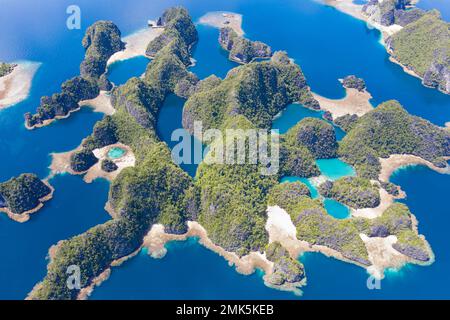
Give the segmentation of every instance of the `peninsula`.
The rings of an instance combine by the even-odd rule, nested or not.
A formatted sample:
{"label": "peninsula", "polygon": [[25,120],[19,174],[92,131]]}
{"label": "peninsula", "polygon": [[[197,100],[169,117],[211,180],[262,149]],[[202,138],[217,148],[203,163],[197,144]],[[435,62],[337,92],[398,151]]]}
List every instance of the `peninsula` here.
{"label": "peninsula", "polygon": [[353,4],[353,0],[325,0],[325,3],[358,19],[365,21],[381,31],[383,38],[383,43],[391,57],[391,61],[400,64],[407,73],[422,79],[422,84],[428,87],[435,88],[446,94],[450,94],[450,61],[449,56],[450,38],[449,23],[443,20],[438,10],[425,11],[414,7],[414,2],[410,0],[370,0],[364,5]]}

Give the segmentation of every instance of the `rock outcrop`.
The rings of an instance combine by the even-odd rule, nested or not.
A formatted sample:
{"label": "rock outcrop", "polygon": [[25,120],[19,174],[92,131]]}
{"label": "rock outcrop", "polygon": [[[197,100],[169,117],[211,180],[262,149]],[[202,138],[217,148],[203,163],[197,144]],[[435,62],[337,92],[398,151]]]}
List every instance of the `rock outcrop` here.
{"label": "rock outcrop", "polygon": [[231,27],[220,28],[219,42],[223,49],[229,51],[229,56],[230,60],[236,61],[240,63],[248,63],[258,58],[270,58],[272,55],[272,51],[270,47],[264,43],[257,41],[251,41],[245,38],[238,35]]}

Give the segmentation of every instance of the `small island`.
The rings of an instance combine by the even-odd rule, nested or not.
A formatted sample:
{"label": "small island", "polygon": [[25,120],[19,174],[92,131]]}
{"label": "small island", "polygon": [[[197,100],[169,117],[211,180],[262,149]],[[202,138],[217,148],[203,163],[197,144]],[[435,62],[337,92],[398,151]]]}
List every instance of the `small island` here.
{"label": "small island", "polygon": [[40,180],[36,175],[26,173],[2,183],[0,183],[0,211],[4,212],[12,219],[18,222],[27,222],[30,218],[30,214],[35,213],[43,207],[44,203],[52,198],[54,189],[47,181]]}

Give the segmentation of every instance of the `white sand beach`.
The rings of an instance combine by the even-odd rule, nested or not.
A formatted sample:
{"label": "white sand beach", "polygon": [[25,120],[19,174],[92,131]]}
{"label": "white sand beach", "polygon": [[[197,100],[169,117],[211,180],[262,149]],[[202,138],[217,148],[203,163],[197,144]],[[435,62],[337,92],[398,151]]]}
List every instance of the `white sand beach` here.
{"label": "white sand beach", "polygon": [[252,252],[245,256],[241,257],[232,252],[228,252],[219,246],[215,245],[208,237],[206,230],[197,222],[192,221],[188,221],[188,231],[184,234],[180,235],[168,234],[164,232],[164,226],[159,224],[155,224],[144,239],[144,246],[147,247],[150,255],[155,258],[160,258],[164,256],[166,252],[164,245],[169,241],[184,241],[189,237],[193,237],[195,236],[200,238],[199,243],[205,247],[223,257],[227,260],[230,266],[234,265],[239,273],[246,275],[252,274],[256,268],[262,269],[267,274],[271,274],[273,265],[273,263],[266,259],[265,255],[258,252]]}
{"label": "white sand beach", "polygon": [[134,57],[141,56],[145,56],[146,50],[149,43],[163,32],[164,28],[158,28],[146,27],[135,32],[127,36],[122,39],[125,44],[125,49],[121,51],[117,52],[111,56],[106,65],[110,65],[115,62],[129,59]]}
{"label": "white sand beach", "polygon": [[11,73],[5,76],[0,78],[0,110],[9,107],[18,103],[24,100],[28,97],[31,87],[33,78],[41,63],[32,62],[26,61],[15,62],[17,65]]}
{"label": "white sand beach", "polygon": [[[84,177],[84,181],[87,183],[91,183],[93,181],[98,178],[104,178],[110,181],[114,180],[122,170],[128,167],[134,167],[136,161],[135,156],[133,152],[130,147],[121,143],[116,144],[107,146],[98,149],[94,149],[93,152],[96,157],[99,161],[87,171]],[[103,160],[108,158],[107,154],[111,148],[120,148],[125,150],[125,154],[121,157],[116,159],[110,159],[117,165],[118,169],[112,172],[106,172],[101,169],[101,163]]]}
{"label": "white sand beach", "polygon": [[244,32],[242,28],[242,15],[237,13],[220,11],[216,11],[214,12],[210,12],[201,17],[198,22],[199,24],[208,25],[217,28],[229,27],[233,29],[239,36],[243,36]]}
{"label": "white sand beach", "polygon": [[[400,168],[412,165],[424,165],[433,170],[439,173],[446,174],[450,174],[450,167],[440,168],[436,166],[430,162],[421,158],[417,156],[404,154],[396,154],[386,158],[380,158],[381,170],[379,176],[379,180],[382,181],[387,182],[394,171]],[[450,159],[450,156],[445,159]]]}
{"label": "white sand beach", "polygon": [[[50,173],[49,177],[53,177],[54,175],[68,173],[74,175],[84,175],[83,179],[86,183],[90,183],[98,178],[104,178],[110,181],[114,180],[123,169],[134,166],[136,161],[134,153],[130,147],[121,143],[118,143],[106,146],[98,149],[94,149],[93,152],[99,161],[87,171],[83,172],[76,172],[71,169],[70,164],[70,158],[72,154],[82,149],[81,145],[73,150],[67,152],[57,153],[51,153],[52,161],[49,167],[50,169]],[[107,153],[112,148],[120,148],[125,150],[125,154],[121,157],[116,159],[110,159],[116,164],[118,168],[117,170],[109,173],[101,170],[101,161],[107,158]]]}
{"label": "white sand beach", "polygon": [[81,107],[86,106],[91,108],[95,111],[93,112],[98,112],[103,113],[107,115],[111,115],[115,113],[116,110],[114,108],[111,104],[110,95],[105,91],[100,91],[100,93],[96,98],[88,100],[83,100],[79,102],[79,106]]}
{"label": "white sand beach", "polygon": [[319,95],[313,92],[312,93],[315,99],[318,101],[321,108],[326,111],[329,111],[332,115],[333,120],[341,116],[348,114],[355,114],[361,116],[373,109],[372,105],[369,101],[372,97],[370,93],[366,90],[362,91],[352,88],[345,88],[346,92],[346,96],[341,99],[330,99]]}
{"label": "white sand beach", "polygon": [[360,235],[365,244],[368,251],[369,260],[372,264],[369,266],[362,265],[346,258],[339,252],[326,246],[318,245],[312,245],[305,241],[298,240],[294,234],[293,229],[295,227],[288,213],[283,209],[277,206],[269,207],[267,211],[268,217],[266,224],[266,229],[269,235],[269,242],[277,241],[281,243],[284,248],[289,252],[292,257],[298,257],[305,252],[319,252],[328,257],[334,258],[357,265],[366,269],[368,273],[376,278],[380,279],[384,277],[384,271],[389,268],[399,268],[407,262],[418,263],[392,248],[392,244],[398,240],[394,235],[387,238],[369,238],[364,235]]}

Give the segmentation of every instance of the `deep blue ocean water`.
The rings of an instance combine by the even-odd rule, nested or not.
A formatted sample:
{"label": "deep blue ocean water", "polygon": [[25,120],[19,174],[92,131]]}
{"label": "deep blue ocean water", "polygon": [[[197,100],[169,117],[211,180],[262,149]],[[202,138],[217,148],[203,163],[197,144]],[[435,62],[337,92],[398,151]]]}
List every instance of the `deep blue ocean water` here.
{"label": "deep blue ocean water", "polygon": [[[243,27],[248,38],[266,42],[276,50],[286,50],[301,66],[313,91],[331,98],[342,98],[345,93],[338,79],[352,73],[364,78],[372,95],[374,105],[389,99],[398,99],[409,112],[441,125],[450,120],[450,97],[421,85],[420,80],[405,74],[400,67],[390,62],[386,50],[379,44],[380,32],[366,28],[365,23],[313,1],[231,0],[225,2],[201,1],[153,1],[137,0],[124,2],[116,0],[78,1],[82,14],[82,30],[69,30],[65,27],[66,9],[72,2],[67,0],[31,2],[23,0],[3,0],[0,15],[0,61],[29,60],[43,62],[34,79],[29,98],[16,106],[0,111],[0,151],[2,155],[0,182],[23,172],[35,172],[42,178],[48,175],[49,153],[72,150],[90,133],[95,122],[102,118],[101,114],[85,109],[42,129],[28,132],[23,125],[23,113],[35,110],[41,96],[57,92],[62,82],[78,74],[84,51],[80,44],[86,27],[100,19],[112,19],[125,35],[144,27],[148,19],[154,18],[173,3],[187,6],[195,20],[210,10],[235,11],[244,15]],[[390,273],[382,283],[382,290],[369,291],[366,286],[367,273],[361,268],[316,254],[305,254],[301,259],[305,265],[308,278],[304,298],[450,298],[450,279],[448,273],[450,261],[446,226],[450,223],[447,197],[450,176],[440,175],[420,166],[399,171],[392,179],[409,194],[405,201],[420,220],[419,231],[426,235],[436,255],[436,262],[430,267],[409,266],[396,273]],[[46,256],[49,247],[61,240],[80,233],[110,218],[103,209],[107,198],[108,182],[101,180],[86,185],[80,177],[65,175],[50,180],[56,188],[55,197],[28,222],[21,224],[11,221],[4,215],[0,215],[0,250],[2,257],[0,267],[0,299],[22,299],[45,274]],[[142,254],[114,270],[110,279],[95,291],[95,298],[297,298],[291,294],[268,289],[262,284],[261,274],[245,277],[237,274],[224,260],[193,242],[170,244],[168,256],[157,261]],[[194,52],[197,64],[190,69],[203,78],[213,73],[222,77],[236,64],[229,61],[217,43],[218,30],[199,25],[200,40]],[[138,58],[111,66],[111,78],[122,84],[128,77],[140,75],[145,68],[145,59]],[[182,101],[172,101],[169,96],[158,122],[158,128],[180,128]],[[286,118],[293,126],[301,118],[294,114]],[[159,130],[160,134],[167,136],[168,130]]]}
{"label": "deep blue ocean water", "polygon": [[127,82],[130,77],[140,77],[145,71],[147,66],[150,61],[151,60],[143,56],[139,56],[127,60],[121,61],[111,64],[108,68],[108,78],[111,82],[117,86],[121,85]]}

